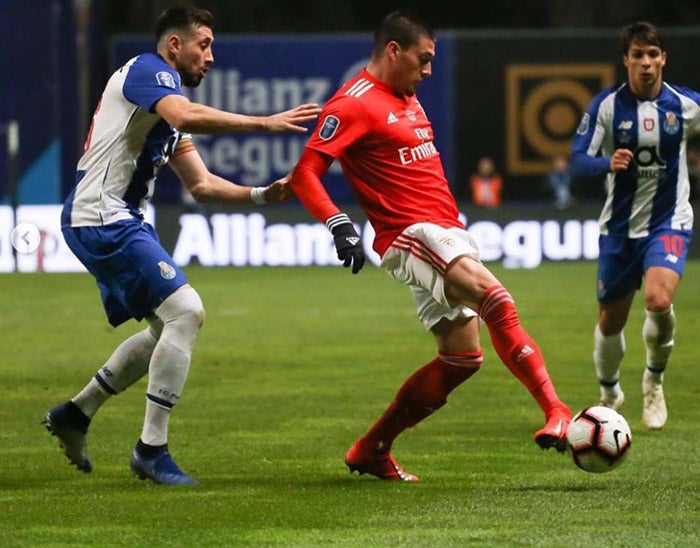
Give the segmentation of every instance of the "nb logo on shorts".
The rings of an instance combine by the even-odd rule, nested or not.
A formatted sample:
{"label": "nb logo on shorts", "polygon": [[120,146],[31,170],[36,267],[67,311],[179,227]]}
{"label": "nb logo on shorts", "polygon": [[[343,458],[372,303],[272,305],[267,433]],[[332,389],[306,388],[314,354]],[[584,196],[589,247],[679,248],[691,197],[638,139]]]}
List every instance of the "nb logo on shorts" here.
{"label": "nb logo on shorts", "polygon": [[160,261],[158,264],[160,271],[162,277],[167,280],[172,280],[176,275],[175,269],[165,261]]}
{"label": "nb logo on shorts", "polygon": [[665,257],[665,261],[675,264],[677,263],[679,259],[678,258],[676,255],[668,253]]}

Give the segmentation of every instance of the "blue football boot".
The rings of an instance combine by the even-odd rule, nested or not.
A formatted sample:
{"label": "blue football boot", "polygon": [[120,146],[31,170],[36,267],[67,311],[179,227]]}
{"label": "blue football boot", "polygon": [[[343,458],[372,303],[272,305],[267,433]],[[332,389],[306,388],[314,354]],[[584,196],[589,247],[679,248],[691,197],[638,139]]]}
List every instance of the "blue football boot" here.
{"label": "blue football boot", "polygon": [[167,444],[158,455],[153,458],[149,459],[144,458],[135,448],[130,461],[130,466],[132,473],[142,480],[148,478],[157,484],[170,485],[194,485],[199,484],[197,480],[183,472],[173,460],[167,449]]}

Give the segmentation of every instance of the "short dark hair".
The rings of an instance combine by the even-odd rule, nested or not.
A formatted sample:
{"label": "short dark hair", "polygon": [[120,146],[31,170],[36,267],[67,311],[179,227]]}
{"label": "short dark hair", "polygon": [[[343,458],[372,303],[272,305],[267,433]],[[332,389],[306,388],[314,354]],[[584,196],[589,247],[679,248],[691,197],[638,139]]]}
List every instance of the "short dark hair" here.
{"label": "short dark hair", "polygon": [[165,10],[160,16],[157,23],[155,33],[157,42],[167,31],[175,29],[183,31],[190,31],[193,27],[204,26],[213,29],[213,16],[211,12],[207,10],[194,7],[172,7]]}
{"label": "short dark hair", "polygon": [[426,36],[432,40],[435,39],[434,31],[431,25],[419,16],[415,14],[403,11],[395,11],[385,16],[375,32],[374,39],[373,54],[377,56],[390,41],[396,41],[401,47],[405,49],[417,43],[422,36]]}
{"label": "short dark hair", "polygon": [[646,21],[636,21],[623,28],[621,34],[621,42],[623,53],[626,56],[633,42],[637,42],[646,45],[656,46],[665,51],[662,38],[658,30],[653,24]]}

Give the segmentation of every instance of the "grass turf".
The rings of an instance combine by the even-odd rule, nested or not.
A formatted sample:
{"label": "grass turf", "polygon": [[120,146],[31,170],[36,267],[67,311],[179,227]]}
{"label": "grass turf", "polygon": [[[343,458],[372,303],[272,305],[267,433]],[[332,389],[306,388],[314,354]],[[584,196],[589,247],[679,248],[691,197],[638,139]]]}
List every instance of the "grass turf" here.
{"label": "grass turf", "polygon": [[[498,360],[483,329],[485,364],[482,371],[457,390],[442,410],[399,438],[392,453],[406,469],[422,478],[419,484],[405,484],[349,475],[342,458],[348,447],[382,412],[406,376],[435,355],[433,340],[417,321],[409,291],[372,266],[356,277],[341,268],[188,269],[188,274],[207,307],[207,320],[199,338],[185,392],[171,419],[170,449],[180,466],[203,482],[197,488],[168,488],[138,481],[128,473],[129,454],[141,430],[145,380],[106,404],[92,423],[88,441],[95,470],[87,475],[72,469],[40,422],[47,408],[77,392],[122,340],[143,326],[132,322],[115,330],[106,325],[92,278],[82,274],[11,274],[0,276],[4,304],[0,318],[0,525],[4,545],[257,546],[430,546],[537,546],[700,546],[698,425],[698,364],[693,341],[698,331],[700,262],[690,262],[677,296],[678,333],[666,380],[669,422],[661,432],[646,431],[641,421],[641,380],[644,358],[641,330],[643,304],[638,294],[627,328],[628,349],[620,376],[628,399],[622,410],[634,432],[633,448],[626,462],[609,474],[588,474],[575,468],[567,456],[539,450],[531,437],[544,421],[535,403]],[[597,390],[590,358],[595,317],[595,263],[548,263],[535,270],[493,270],[516,298],[522,322],[541,347],[561,397],[577,410],[597,400]]]}

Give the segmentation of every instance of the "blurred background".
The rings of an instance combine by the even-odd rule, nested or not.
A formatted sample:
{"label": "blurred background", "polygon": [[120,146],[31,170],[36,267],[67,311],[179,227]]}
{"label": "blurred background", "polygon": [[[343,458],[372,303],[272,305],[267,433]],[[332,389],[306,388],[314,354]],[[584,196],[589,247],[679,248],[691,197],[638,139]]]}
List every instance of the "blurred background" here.
{"label": "blurred background", "polygon": [[[432,122],[453,193],[470,221],[493,220],[501,226],[517,221],[556,219],[562,227],[569,219],[583,223],[597,216],[603,191],[603,180],[570,180],[566,161],[572,136],[587,105],[598,91],[626,78],[618,38],[620,26],[637,19],[650,20],[662,30],[668,52],[665,80],[700,90],[696,53],[700,37],[700,2],[685,0],[487,1],[455,9],[439,2],[356,0],[351,2],[260,0],[235,1],[95,0],[3,0],[0,39],[9,60],[0,88],[0,210],[0,271],[11,269],[12,259],[2,260],[11,228],[19,221],[21,209],[34,218],[40,210],[26,207],[59,205],[71,189],[75,169],[96,103],[110,74],[133,55],[154,49],[153,27],[158,15],[170,5],[192,5],[210,9],[215,15],[215,68],[198,88],[188,91],[191,98],[223,109],[252,114],[268,114],[308,101],[323,103],[343,81],[367,62],[372,31],[383,15],[395,9],[413,10],[429,19],[439,34],[433,75],[417,92]],[[197,146],[213,172],[250,186],[264,184],[287,173],[303,148],[304,137],[253,135],[197,137]],[[191,203],[167,168],[158,181],[154,202],[160,219],[177,228],[183,211],[210,216],[220,210],[201,210]],[[336,169],[327,181],[332,197],[342,205],[355,203],[342,177]],[[695,199],[698,161],[697,144],[691,143],[688,166],[693,177]],[[307,219],[293,203],[281,215],[289,219]],[[181,234],[175,229],[164,234],[165,243],[174,249]]]}
{"label": "blurred background", "polygon": [[108,34],[127,31],[151,32],[150,22],[165,8],[171,5],[192,5],[207,8],[216,13],[218,30],[224,32],[312,32],[339,31],[371,31],[382,16],[396,9],[405,9],[420,13],[432,22],[436,28],[452,29],[503,28],[561,28],[616,27],[624,24],[630,20],[643,17],[663,26],[685,25],[700,16],[700,4],[691,0],[662,1],[656,0],[579,0],[494,0],[455,7],[442,3],[413,0],[355,0],[348,2],[339,2],[332,0],[304,0],[293,2],[282,0],[259,0],[237,1],[217,0],[207,1],[125,0],[103,0],[104,28]]}

